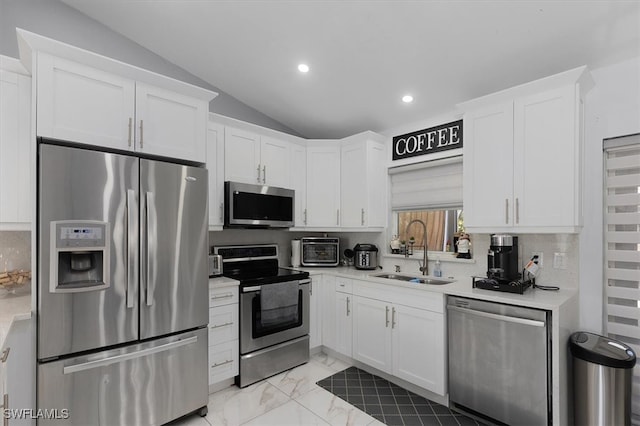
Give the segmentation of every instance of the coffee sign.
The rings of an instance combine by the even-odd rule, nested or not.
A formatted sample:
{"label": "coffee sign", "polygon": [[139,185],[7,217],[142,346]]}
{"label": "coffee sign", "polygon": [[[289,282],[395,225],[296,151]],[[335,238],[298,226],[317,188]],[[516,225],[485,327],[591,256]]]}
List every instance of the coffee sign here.
{"label": "coffee sign", "polygon": [[438,152],[463,147],[463,120],[459,120],[453,122],[399,136],[393,137],[393,151],[392,160],[396,160]]}

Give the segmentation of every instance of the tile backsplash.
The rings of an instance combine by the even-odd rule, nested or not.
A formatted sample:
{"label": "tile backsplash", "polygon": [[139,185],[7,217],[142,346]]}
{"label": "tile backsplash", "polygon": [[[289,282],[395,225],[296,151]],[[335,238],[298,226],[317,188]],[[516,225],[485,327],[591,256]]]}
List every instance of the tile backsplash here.
{"label": "tile backsplash", "polygon": [[0,231],[0,272],[16,270],[31,270],[31,233],[28,231]]}

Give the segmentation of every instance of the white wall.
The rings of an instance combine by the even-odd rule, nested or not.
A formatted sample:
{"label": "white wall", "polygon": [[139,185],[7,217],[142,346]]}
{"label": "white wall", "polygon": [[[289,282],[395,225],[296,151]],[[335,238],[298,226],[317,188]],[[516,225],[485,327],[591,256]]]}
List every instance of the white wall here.
{"label": "white wall", "polygon": [[602,333],[604,316],[603,304],[604,279],[603,266],[604,261],[603,244],[603,168],[602,139],[631,134],[640,132],[640,57],[614,65],[592,70],[592,75],[595,81],[595,88],[588,94],[585,105],[585,182],[585,206],[584,227],[580,235],[580,325],[584,330]]}

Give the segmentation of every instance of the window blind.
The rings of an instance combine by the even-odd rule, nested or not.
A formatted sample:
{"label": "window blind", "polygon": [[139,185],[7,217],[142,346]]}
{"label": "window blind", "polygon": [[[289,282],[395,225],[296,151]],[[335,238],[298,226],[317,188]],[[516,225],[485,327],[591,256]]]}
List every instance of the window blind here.
{"label": "window blind", "polygon": [[[608,336],[621,341],[631,346],[640,357],[640,181],[640,134],[627,137],[605,140],[604,146],[605,154],[605,225],[604,240],[605,263],[604,267],[605,297],[605,329]],[[637,364],[633,371],[632,388],[632,423],[640,426],[640,368]]]}
{"label": "window blind", "polygon": [[388,169],[391,179],[391,206],[393,210],[406,210],[432,208],[446,208],[458,207],[462,206],[462,155],[449,158],[397,167]]}

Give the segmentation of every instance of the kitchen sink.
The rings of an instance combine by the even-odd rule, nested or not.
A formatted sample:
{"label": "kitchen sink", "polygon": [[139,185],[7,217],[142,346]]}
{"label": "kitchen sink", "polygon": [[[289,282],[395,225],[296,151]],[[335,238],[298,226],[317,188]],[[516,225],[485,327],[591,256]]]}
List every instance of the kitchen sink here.
{"label": "kitchen sink", "polygon": [[370,276],[377,278],[382,278],[387,279],[398,280],[420,284],[436,285],[440,285],[452,283],[454,281],[445,279],[430,277],[416,277],[412,276],[389,273],[381,273],[379,274],[373,274]]}

